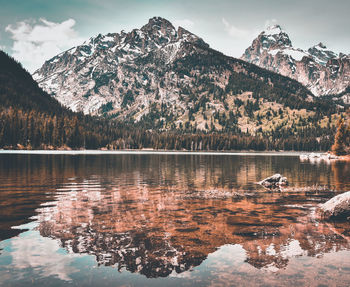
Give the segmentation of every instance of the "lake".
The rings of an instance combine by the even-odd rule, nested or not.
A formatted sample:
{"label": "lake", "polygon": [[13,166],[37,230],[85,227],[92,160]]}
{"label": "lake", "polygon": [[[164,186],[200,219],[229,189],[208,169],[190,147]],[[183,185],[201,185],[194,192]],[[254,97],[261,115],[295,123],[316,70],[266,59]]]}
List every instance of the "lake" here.
{"label": "lake", "polygon": [[[122,152],[116,153],[73,152],[69,153],[33,153],[0,151],[0,286],[250,286],[350,286],[350,223],[321,222],[316,212],[317,205],[342,192],[350,190],[350,162],[301,162],[297,154],[277,153],[273,154],[187,153]],[[281,173],[289,179],[290,186],[281,190],[267,190],[255,183],[275,173]]]}

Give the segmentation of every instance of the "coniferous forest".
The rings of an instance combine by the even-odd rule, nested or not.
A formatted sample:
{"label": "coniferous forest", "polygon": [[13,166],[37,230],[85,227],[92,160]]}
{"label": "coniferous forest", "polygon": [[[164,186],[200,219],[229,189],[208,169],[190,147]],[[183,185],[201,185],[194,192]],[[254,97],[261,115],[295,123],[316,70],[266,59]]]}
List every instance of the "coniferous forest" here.
{"label": "coniferous forest", "polygon": [[[152,121],[148,118],[143,122],[123,122],[100,117],[87,116],[80,113],[75,113],[60,105],[56,100],[40,89],[29,73],[20,64],[3,52],[0,52],[0,148],[7,149],[78,149],[82,148],[91,149],[105,148],[110,149],[139,149],[146,148],[176,150],[270,150],[325,151],[330,149],[334,140],[335,128],[329,125],[322,128],[318,126],[295,127],[295,133],[288,129],[280,129],[266,133],[262,132],[252,135],[239,129],[230,129],[228,118],[227,129],[221,131],[211,130],[205,132],[188,128],[168,130],[167,131],[152,129],[149,124]],[[345,145],[350,136],[340,136],[338,137]],[[350,130],[344,123],[340,130]],[[348,149],[344,148],[339,153],[345,153]]]}

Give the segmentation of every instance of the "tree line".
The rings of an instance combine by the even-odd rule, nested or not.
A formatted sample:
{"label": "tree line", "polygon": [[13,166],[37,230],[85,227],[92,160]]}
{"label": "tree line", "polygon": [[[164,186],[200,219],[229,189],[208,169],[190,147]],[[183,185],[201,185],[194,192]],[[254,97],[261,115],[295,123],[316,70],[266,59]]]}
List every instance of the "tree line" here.
{"label": "tree line", "polygon": [[173,150],[196,150],[200,151],[213,150],[255,150],[259,151],[270,150],[287,150],[304,151],[329,150],[334,140],[328,136],[320,137],[287,135],[283,136],[254,136],[243,133],[222,133],[218,132],[210,133],[199,132],[195,133],[187,133],[183,131],[158,132],[144,129],[141,124],[125,124],[120,122],[107,120],[76,114],[50,115],[36,111],[24,111],[20,109],[11,107],[6,109],[0,109],[0,147],[13,149],[20,148],[34,149],[63,148],[70,148],[77,149],[82,148],[91,149],[106,148],[114,150],[125,149],[138,149],[147,148]]}

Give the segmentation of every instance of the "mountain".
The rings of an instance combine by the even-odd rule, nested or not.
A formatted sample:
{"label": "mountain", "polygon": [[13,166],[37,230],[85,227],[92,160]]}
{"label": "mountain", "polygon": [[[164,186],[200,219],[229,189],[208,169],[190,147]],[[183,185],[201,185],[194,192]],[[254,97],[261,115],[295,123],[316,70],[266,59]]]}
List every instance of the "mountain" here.
{"label": "mountain", "polygon": [[[123,31],[119,34],[115,33],[104,35],[100,34],[79,46],[60,54],[48,61],[33,75],[43,89],[52,94],[63,104],[74,111],[82,111],[86,114],[91,113],[96,113],[100,107],[111,102],[116,109],[132,103],[138,92],[141,94],[140,101],[147,105],[149,101],[148,96],[150,92],[166,93],[166,91],[158,86],[162,85],[159,80],[162,75],[156,74],[166,72],[162,67],[172,63],[177,59],[183,57],[189,44],[208,48],[203,40],[182,28],[176,30],[170,22],[159,17],[151,18],[148,24],[139,29],[135,29],[128,34]],[[170,96],[174,102],[174,94]]]}
{"label": "mountain", "polygon": [[[258,36],[246,50],[241,59],[257,65],[261,67],[278,73],[296,80],[308,88],[315,96],[332,95],[336,95],[344,92],[350,85],[350,55],[338,54],[328,49],[324,44],[320,43],[310,48],[306,51],[292,46],[292,43],[287,33],[278,25],[274,25],[269,27]],[[338,96],[348,105],[350,94]]]}
{"label": "mountain", "polygon": [[[128,33],[124,32],[99,35],[46,61],[42,67],[34,73],[34,77],[42,88],[64,105],[75,111],[81,111],[86,114],[99,115],[132,123],[140,123],[147,129],[162,131],[181,130],[193,133],[197,131],[210,132],[216,131],[223,132],[245,133],[255,135],[266,132],[281,133],[281,128],[290,134],[291,127],[296,132],[299,127],[319,126],[318,133],[330,123],[332,128],[334,120],[331,116],[338,108],[330,101],[324,101],[317,98],[301,84],[296,81],[258,67],[239,59],[232,58],[212,49],[199,37],[180,27],[176,29],[168,20],[158,17],[154,17],[140,29],[135,29]],[[280,41],[288,42],[288,36]]]}

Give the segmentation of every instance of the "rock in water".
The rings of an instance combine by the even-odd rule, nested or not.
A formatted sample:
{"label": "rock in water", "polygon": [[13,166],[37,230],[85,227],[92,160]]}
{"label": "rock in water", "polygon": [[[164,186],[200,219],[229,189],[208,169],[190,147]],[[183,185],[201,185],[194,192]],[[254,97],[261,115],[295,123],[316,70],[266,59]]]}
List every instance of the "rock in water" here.
{"label": "rock in water", "polygon": [[319,210],[321,214],[322,218],[330,220],[349,220],[350,216],[350,191],[349,191],[342,194],[340,194],[334,197],[323,204],[320,205],[320,209]]}
{"label": "rock in water", "polygon": [[286,177],[284,177],[280,174],[276,174],[274,175],[269,177],[259,182],[258,183],[263,186],[267,188],[276,188],[281,186],[285,186],[288,185],[288,182]]}

